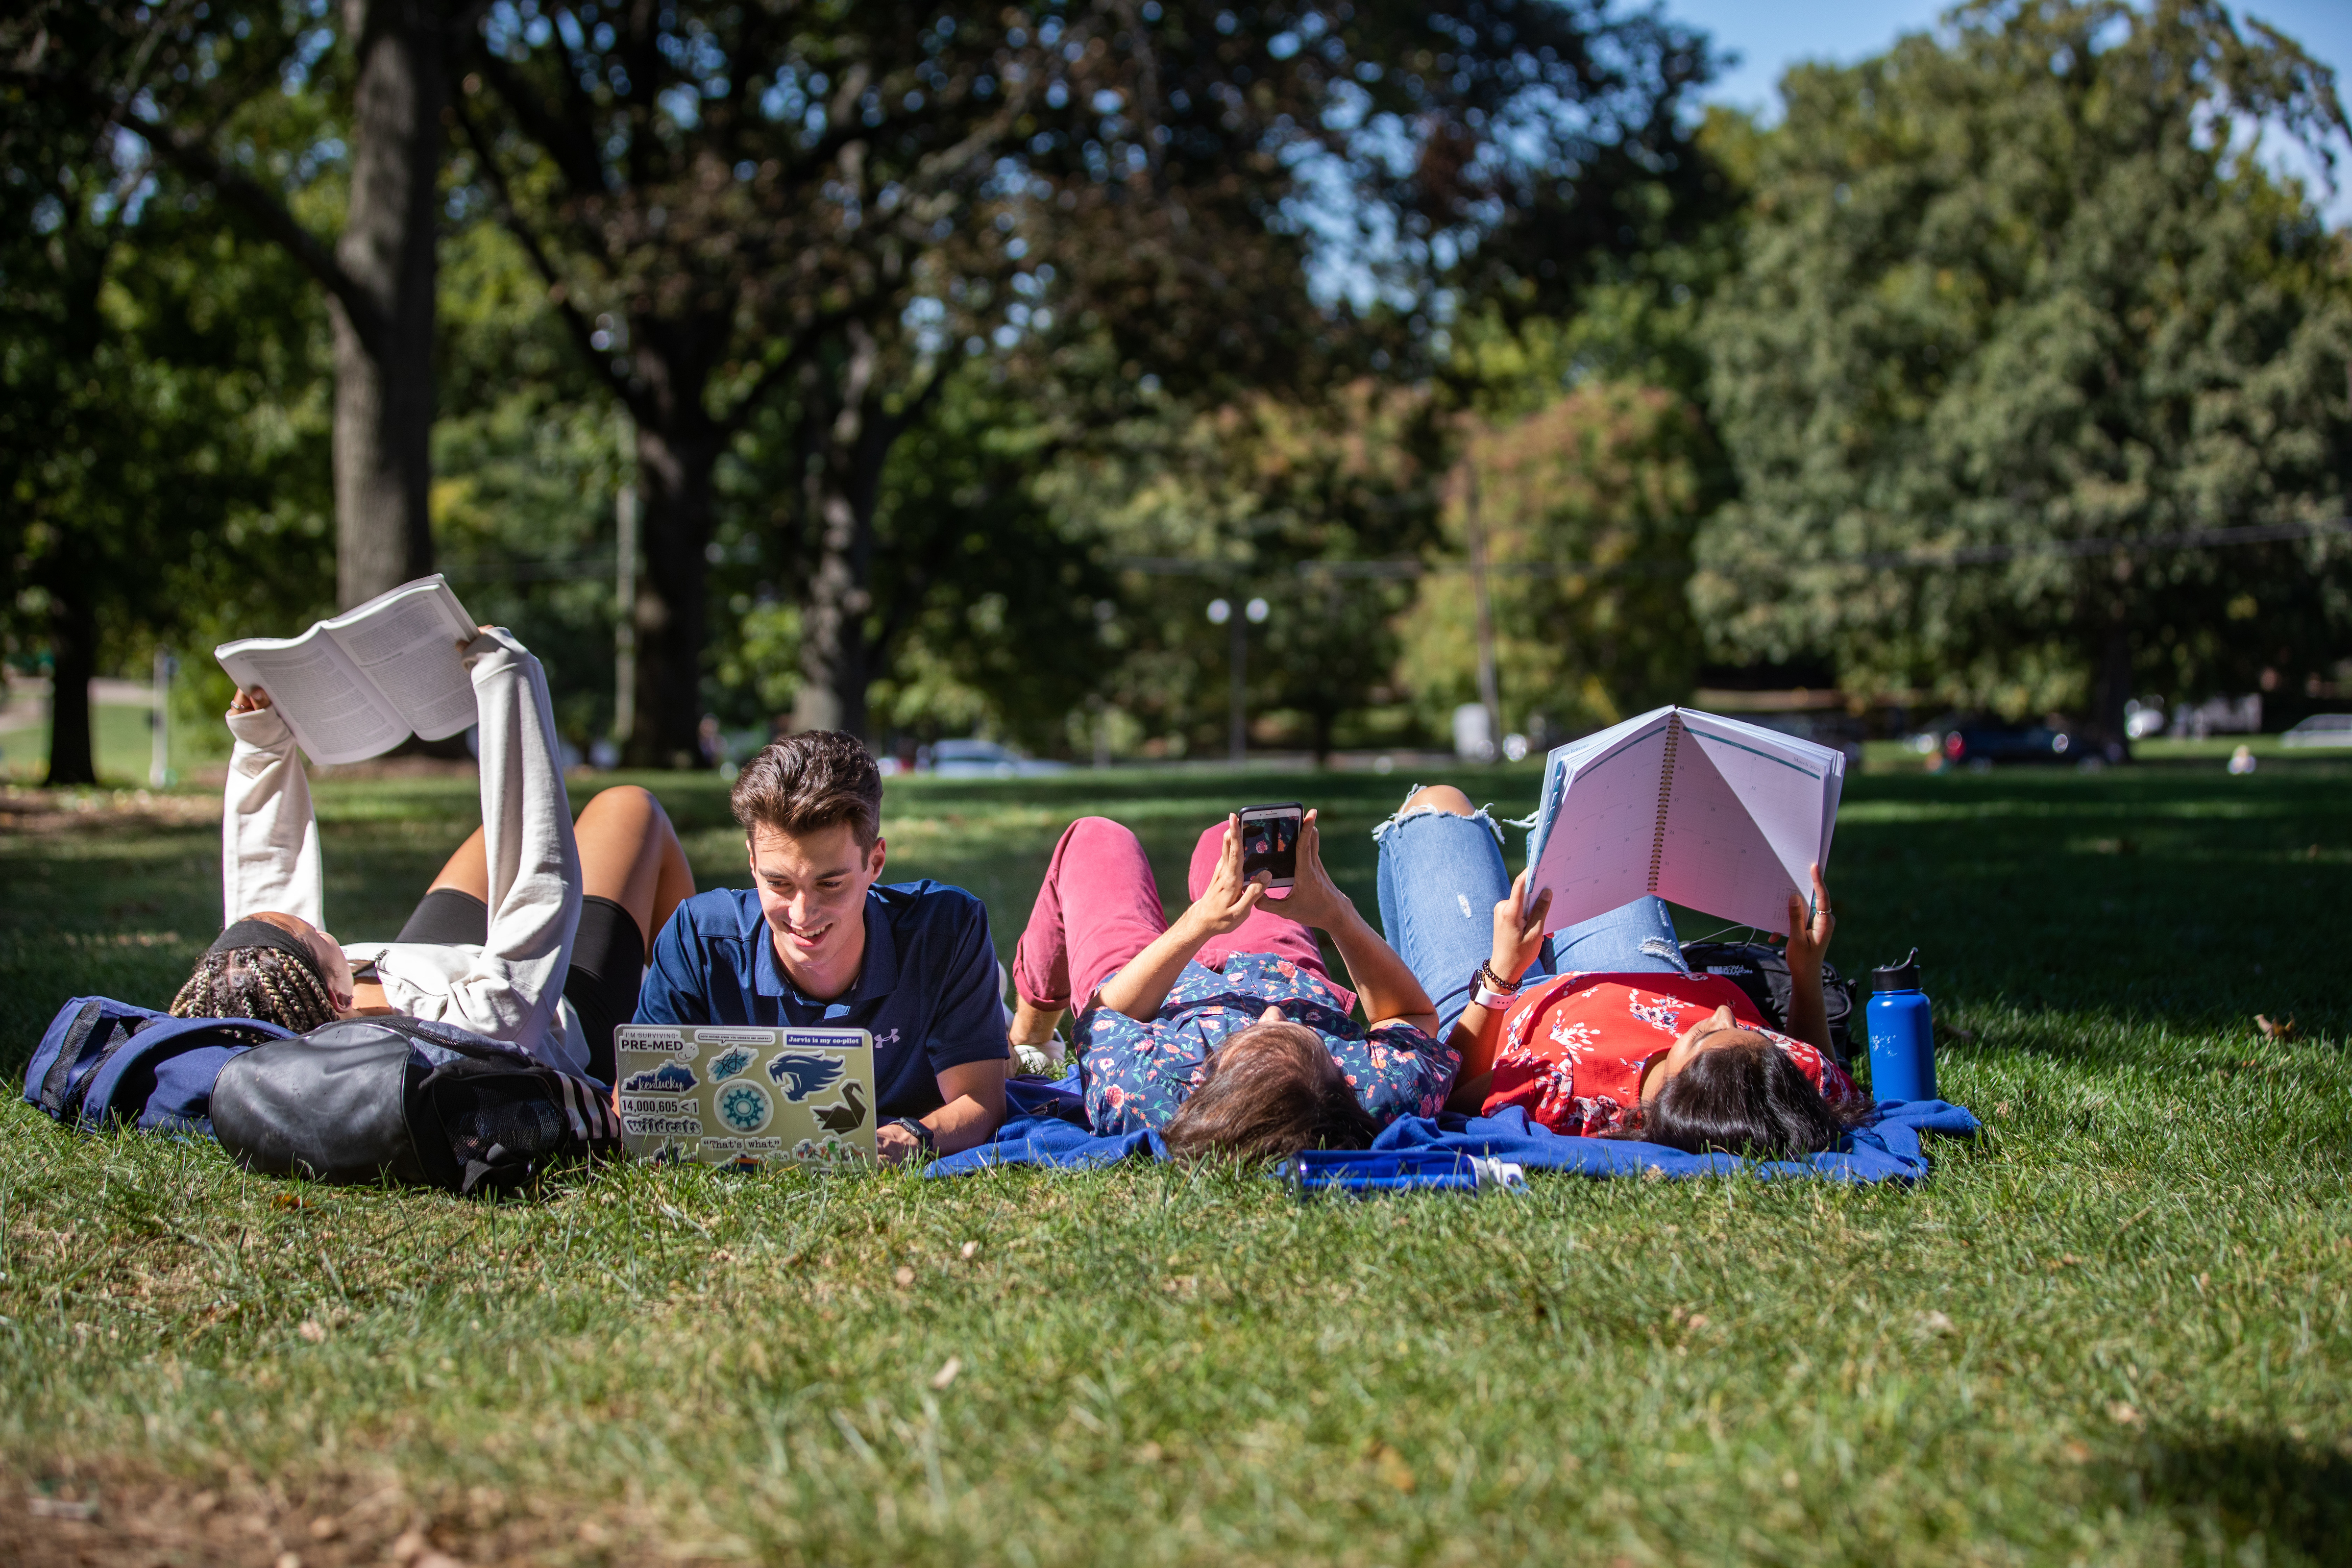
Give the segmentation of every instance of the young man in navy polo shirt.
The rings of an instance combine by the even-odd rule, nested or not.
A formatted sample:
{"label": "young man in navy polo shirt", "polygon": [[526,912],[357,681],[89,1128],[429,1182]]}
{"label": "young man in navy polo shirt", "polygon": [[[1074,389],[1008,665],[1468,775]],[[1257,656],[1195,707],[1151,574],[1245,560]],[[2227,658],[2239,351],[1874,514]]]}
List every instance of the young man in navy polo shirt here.
{"label": "young man in navy polo shirt", "polygon": [[656,940],[639,1000],[639,1023],[843,1026],[868,1029],[874,1037],[879,1151],[892,1163],[918,1152],[947,1154],[987,1141],[1003,1119],[1009,1042],[985,909],[970,892],[929,880],[877,887],[885,861],[879,772],[861,743],[844,732],[810,731],[771,743],[740,771],[730,801],[745,833],[754,888],[715,889],[685,900]]}

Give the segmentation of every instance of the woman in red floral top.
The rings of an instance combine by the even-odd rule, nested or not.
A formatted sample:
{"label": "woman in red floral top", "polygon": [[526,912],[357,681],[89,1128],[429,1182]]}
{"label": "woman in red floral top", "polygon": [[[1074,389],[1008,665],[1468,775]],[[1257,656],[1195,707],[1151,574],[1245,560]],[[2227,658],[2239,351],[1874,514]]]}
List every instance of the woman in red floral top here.
{"label": "woman in red floral top", "polygon": [[1549,893],[1527,907],[1525,876],[1508,882],[1493,824],[1456,789],[1419,789],[1380,831],[1381,920],[1389,939],[1437,1004],[1440,1033],[1463,1058],[1447,1109],[1489,1116],[1514,1106],[1551,1131],[1573,1136],[1633,1136],[1696,1152],[1710,1149],[1790,1156],[1832,1148],[1872,1108],[1831,1056],[1821,965],[1834,923],[1818,866],[1813,868],[1814,913],[1791,894],[1787,959],[1793,986],[1786,1033],[1769,1027],[1746,994],[1727,978],[1688,973],[1664,903],[1652,897],[1544,938]]}

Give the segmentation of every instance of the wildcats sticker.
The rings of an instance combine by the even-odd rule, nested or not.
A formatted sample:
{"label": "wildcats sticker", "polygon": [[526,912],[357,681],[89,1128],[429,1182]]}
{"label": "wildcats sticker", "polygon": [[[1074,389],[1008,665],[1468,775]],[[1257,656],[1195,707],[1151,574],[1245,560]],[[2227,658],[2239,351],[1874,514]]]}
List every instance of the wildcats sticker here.
{"label": "wildcats sticker", "polygon": [[625,1131],[632,1135],[667,1137],[700,1137],[704,1125],[698,1116],[670,1114],[625,1114],[622,1119]]}
{"label": "wildcats sticker", "polygon": [[773,1108],[770,1095],[754,1082],[739,1079],[720,1087],[714,1096],[714,1110],[719,1119],[730,1130],[737,1133],[747,1134],[761,1132],[772,1119]]}
{"label": "wildcats sticker", "polygon": [[692,1090],[699,1081],[690,1068],[678,1062],[667,1062],[657,1068],[636,1072],[626,1077],[618,1088],[623,1094],[681,1094]]}

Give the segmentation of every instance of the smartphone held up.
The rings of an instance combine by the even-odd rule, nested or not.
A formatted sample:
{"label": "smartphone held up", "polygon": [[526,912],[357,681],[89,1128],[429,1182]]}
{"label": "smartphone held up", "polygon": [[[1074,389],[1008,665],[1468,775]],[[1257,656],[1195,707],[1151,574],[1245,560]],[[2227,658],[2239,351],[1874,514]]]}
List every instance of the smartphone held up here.
{"label": "smartphone held up", "polygon": [[1243,873],[1245,879],[1253,879],[1262,873],[1267,875],[1269,889],[1286,889],[1295,886],[1298,845],[1304,811],[1301,802],[1249,806],[1238,813],[1243,848]]}

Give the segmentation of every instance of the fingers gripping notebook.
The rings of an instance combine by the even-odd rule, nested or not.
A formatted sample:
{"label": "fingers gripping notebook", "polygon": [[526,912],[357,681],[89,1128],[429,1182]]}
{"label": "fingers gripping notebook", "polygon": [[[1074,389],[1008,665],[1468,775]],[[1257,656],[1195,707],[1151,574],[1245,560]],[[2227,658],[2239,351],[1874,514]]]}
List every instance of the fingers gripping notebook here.
{"label": "fingers gripping notebook", "polygon": [[1554,895],[1547,929],[1569,927],[1647,894],[1767,931],[1785,930],[1790,893],[1810,898],[1809,865],[1827,862],[1845,761],[1841,752],[1753,725],[1689,710],[1665,707],[1557,749],[1549,757],[1543,799],[1530,842],[1531,893],[1549,888]]}

